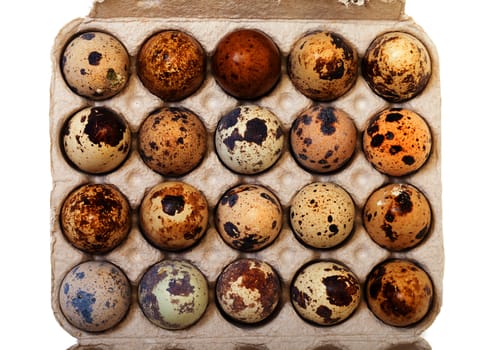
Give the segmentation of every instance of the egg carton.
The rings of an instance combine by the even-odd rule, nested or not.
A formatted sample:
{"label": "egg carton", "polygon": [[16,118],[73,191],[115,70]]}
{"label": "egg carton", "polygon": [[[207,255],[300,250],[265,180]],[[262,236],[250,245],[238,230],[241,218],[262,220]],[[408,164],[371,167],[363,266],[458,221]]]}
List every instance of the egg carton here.
{"label": "egg carton", "polygon": [[[442,230],[441,185],[441,109],[439,63],[435,46],[423,30],[403,12],[404,1],[365,0],[359,1],[200,1],[194,2],[147,0],[141,1],[107,1],[96,2],[88,17],[73,20],[60,30],[53,47],[50,117],[51,157],[53,186],[51,196],[52,307],[56,318],[63,328],[79,342],[74,349],[299,349],[430,349],[422,334],[434,321],[441,308],[444,261]],[[433,142],[430,157],[418,172],[402,177],[389,177],[377,171],[365,158],[359,137],[354,156],[346,167],[328,175],[308,172],[298,165],[288,148],[289,131],[296,116],[315,102],[301,94],[290,81],[286,68],[286,60],[293,44],[305,33],[321,29],[336,32],[346,38],[362,57],[370,43],[380,34],[393,30],[411,33],[427,46],[432,62],[432,77],[421,95],[402,103],[390,103],[373,93],[361,74],[349,93],[328,104],[341,109],[351,116],[361,137],[369,118],[387,107],[403,107],[418,112],[429,124]],[[213,140],[215,129],[220,118],[236,107],[246,103],[226,94],[216,83],[209,68],[201,88],[192,95],[178,102],[165,102],[148,91],[142,84],[136,72],[136,57],[142,43],[151,35],[163,29],[178,29],[197,38],[210,58],[220,37],[238,28],[256,28],[268,34],[278,46],[283,57],[281,79],[270,93],[250,103],[268,108],[281,120],[285,141],[282,157],[268,171],[253,175],[241,175],[228,170],[217,157]],[[291,305],[289,287],[297,270],[307,262],[318,259],[339,261],[350,268],[363,286],[373,266],[389,258],[405,258],[415,261],[427,271],[434,285],[434,301],[428,314],[421,322],[409,327],[392,327],[375,318],[363,298],[354,314],[344,322],[328,327],[319,327],[302,320]],[[124,271],[132,286],[132,303],[126,316],[116,327],[100,333],[85,332],[70,324],[61,312],[58,295],[64,275],[77,264],[89,260],[107,260]],[[132,212],[132,228],[126,240],[115,249],[105,254],[87,254],[68,243],[61,230],[60,213],[63,201],[72,190],[85,183],[107,183],[115,185],[128,198]],[[137,286],[146,269],[165,258],[188,260],[201,270],[209,282],[209,302],[206,312],[196,324],[183,330],[166,330],[151,323],[143,314],[137,302]],[[201,190],[209,204],[209,228],[198,244],[183,252],[169,252],[157,249],[143,237],[138,224],[139,206],[146,193],[156,184],[172,180],[183,181]],[[207,154],[199,166],[189,173],[178,178],[163,177],[146,166],[138,153],[136,136],[140,126],[149,113],[162,106],[178,106],[190,109],[200,117],[208,132]],[[116,170],[103,175],[90,175],[77,170],[66,161],[60,146],[60,133],[67,118],[86,106],[106,106],[120,113],[128,121],[132,134],[131,152],[123,165]],[[114,35],[124,44],[131,58],[130,78],[124,90],[109,100],[95,101],[76,95],[65,83],[60,67],[61,54],[66,44],[74,35],[89,30],[101,30]],[[362,224],[362,209],[369,195],[376,189],[389,182],[406,182],[419,188],[429,200],[433,218],[429,235],[419,246],[405,252],[389,252],[372,241]],[[241,183],[254,183],[266,186],[278,197],[284,209],[284,224],[278,238],[268,247],[257,252],[244,253],[228,247],[216,230],[213,215],[216,204],[227,190]],[[241,327],[224,318],[216,305],[214,293],[216,280],[225,266],[242,256],[264,260],[276,269],[282,281],[281,305],[276,315],[268,322],[252,327]],[[356,206],[355,228],[350,238],[336,248],[324,250],[309,249],[297,240],[289,224],[289,206],[294,196],[304,186],[316,181],[336,183],[349,192]]]}

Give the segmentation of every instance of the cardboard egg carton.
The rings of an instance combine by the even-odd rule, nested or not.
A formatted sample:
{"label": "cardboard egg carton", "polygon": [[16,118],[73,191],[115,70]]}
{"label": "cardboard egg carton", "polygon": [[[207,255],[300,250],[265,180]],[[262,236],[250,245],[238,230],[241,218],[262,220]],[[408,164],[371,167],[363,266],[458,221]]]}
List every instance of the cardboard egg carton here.
{"label": "cardboard egg carton", "polygon": [[[215,1],[107,0],[96,2],[88,17],[73,20],[60,30],[53,46],[50,121],[52,176],[51,217],[52,305],[55,316],[65,330],[78,340],[73,349],[142,349],[146,350],[187,349],[430,349],[421,335],[433,322],[441,307],[444,261],[442,227],[440,156],[441,134],[441,108],[439,62],[435,47],[425,32],[404,14],[404,0],[343,0]],[[286,60],[292,46],[305,32],[323,28],[341,34],[356,48],[360,58],[375,37],[387,31],[405,31],[419,38],[428,48],[432,61],[432,75],[426,88],[419,96],[400,104],[391,104],[373,93],[361,75],[348,93],[329,104],[345,111],[351,116],[361,136],[368,120],[379,111],[392,106],[412,109],[425,118],[432,132],[433,148],[427,163],[415,174],[393,179],[380,173],[365,159],[359,138],[355,154],[348,166],[330,175],[316,175],[302,169],[293,158],[288,146],[289,131],[293,120],[302,111],[314,103],[296,90],[287,75]],[[268,34],[278,46],[283,57],[281,78],[273,91],[252,103],[269,108],[280,118],[286,136],[284,154],[273,167],[259,175],[242,176],[227,170],[217,157],[213,143],[214,131],[221,116],[243,103],[228,95],[217,85],[209,69],[202,87],[190,97],[174,103],[166,103],[150,93],[141,83],[136,73],[136,56],[144,40],[154,33],[164,29],[178,29],[193,35],[201,44],[210,58],[219,38],[237,28],[256,28]],[[174,253],[157,250],[145,240],[138,227],[138,210],[145,193],[154,185],[171,179],[154,172],[143,163],[137,151],[136,136],[141,124],[150,112],[164,105],[186,107],[199,115],[208,131],[208,151],[201,165],[185,176],[172,179],[183,181],[198,188],[207,198],[210,211],[210,225],[203,239],[190,250]],[[363,286],[368,274],[376,264],[390,257],[404,257],[418,262],[431,276],[434,286],[434,301],[428,316],[414,326],[403,328],[388,326],[373,315],[364,298],[355,313],[345,322],[329,327],[317,327],[302,320],[291,305],[289,287],[294,274],[303,264],[316,259],[334,259],[348,266],[357,276]],[[58,296],[61,280],[74,265],[87,260],[107,260],[120,267],[131,281],[133,302],[127,315],[116,327],[101,333],[84,332],[71,325],[61,313]],[[133,226],[127,239],[115,249],[104,255],[86,254],[73,247],[64,237],[59,224],[59,214],[63,200],[75,188],[86,183],[112,183],[128,198],[133,211]],[[194,325],[184,330],[165,330],[154,325],[143,315],[137,302],[137,286],[142,275],[150,266],[165,258],[186,259],[198,267],[207,278],[210,290],[209,305],[203,317]],[[129,157],[119,169],[104,175],[88,175],[77,170],[66,162],[59,144],[60,130],[68,117],[86,106],[105,106],[115,110],[127,120],[133,134],[133,143]],[[116,36],[126,47],[131,58],[130,79],[125,89],[113,98],[102,101],[93,101],[74,94],[64,81],[59,64],[63,48],[74,35],[87,30],[103,30]],[[393,253],[375,245],[364,229],[361,216],[364,203],[372,192],[386,183],[402,181],[412,184],[423,192],[431,204],[433,219],[429,235],[422,244],[407,252]],[[267,248],[255,253],[242,253],[227,246],[216,231],[213,219],[214,209],[222,194],[230,188],[241,183],[258,183],[266,186],[276,194],[284,208],[284,226],[277,240]],[[240,257],[255,257],[271,264],[280,275],[283,287],[281,306],[276,317],[257,327],[240,327],[231,323],[222,316],[216,305],[214,291],[216,279],[227,264]],[[330,250],[314,250],[302,245],[295,237],[289,225],[288,209],[294,195],[305,185],[317,181],[329,181],[340,185],[350,193],[357,207],[354,233],[344,244]]]}

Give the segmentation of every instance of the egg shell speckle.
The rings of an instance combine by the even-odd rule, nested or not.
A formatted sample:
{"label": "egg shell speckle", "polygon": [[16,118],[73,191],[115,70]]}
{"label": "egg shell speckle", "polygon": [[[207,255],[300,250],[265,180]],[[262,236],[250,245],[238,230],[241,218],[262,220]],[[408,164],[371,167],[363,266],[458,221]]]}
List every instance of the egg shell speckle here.
{"label": "egg shell speckle", "polygon": [[366,294],[368,305],[373,314],[385,323],[392,326],[403,327],[410,326],[418,322],[424,318],[428,312],[433,301],[433,286],[430,278],[426,271],[416,264],[410,261],[401,259],[393,259],[381,263],[372,270],[367,279],[366,286]]}
{"label": "egg shell speckle", "polygon": [[84,331],[91,332],[102,332],[114,327],[120,323],[126,315],[131,303],[131,286],[125,274],[116,265],[103,261],[88,261],[77,265],[70,270],[62,280],[58,294],[60,307],[64,315],[72,325]]}
{"label": "egg shell speckle", "polygon": [[268,169],[279,159],[282,153],[284,144],[284,136],[281,124],[276,115],[268,109],[257,105],[244,105],[234,109],[222,117],[217,126],[215,134],[215,144],[217,153],[222,162],[229,168],[235,172],[243,174],[256,174]]}
{"label": "egg shell speckle", "polygon": [[139,282],[138,291],[138,301],[142,311],[149,321],[162,328],[173,330],[183,329],[191,326],[201,318],[207,308],[208,302],[208,284],[206,279],[199,269],[187,261],[175,260],[163,260],[154,265],[147,270]]}
{"label": "egg shell speckle", "polygon": [[62,71],[66,82],[72,91],[82,96],[95,100],[100,100],[107,99],[116,95],[126,86],[129,76],[129,71],[130,65],[129,56],[126,49],[120,41],[112,35],[102,32],[90,31],[78,35],[69,42],[63,53],[61,60]]}
{"label": "egg shell speckle", "polygon": [[368,124],[363,134],[363,150],[367,159],[378,171],[391,176],[404,176],[413,173],[423,166],[429,157],[432,146],[432,138],[429,126],[423,118],[414,111],[402,108],[389,108],[382,111],[369,120]]}
{"label": "egg shell speckle", "polygon": [[231,189],[222,196],[217,206],[215,220],[217,229],[224,241],[232,247],[244,251],[256,251],[264,248],[271,244],[278,236],[283,224],[283,213],[281,205],[278,199],[271,191],[261,185],[243,184]]}
{"label": "egg shell speckle", "polygon": [[343,188],[333,183],[327,183],[317,182],[307,185],[300,189],[293,199],[290,208],[290,217],[291,225],[296,237],[305,244],[315,248],[325,249],[335,247],[344,241],[353,231],[355,215],[355,206],[352,198]]}
{"label": "egg shell speckle", "polygon": [[361,290],[360,283],[358,279],[351,270],[341,264],[329,261],[319,261],[307,264],[301,269],[297,273],[291,285],[291,299],[293,306],[299,315],[304,319],[313,323],[324,326],[330,326],[342,322],[351,316],[360,303],[361,297]]}
{"label": "egg shell speckle", "polygon": [[161,249],[174,251],[179,250],[183,250],[192,246],[203,237],[208,225],[208,202],[202,193],[194,187],[185,183],[172,181],[170,182],[163,182],[153,187],[145,196],[140,207],[140,224],[143,235],[154,245]]}
{"label": "egg shell speckle", "polygon": [[400,251],[412,248],[418,245],[425,239],[428,234],[431,223],[431,212],[430,205],[427,199],[421,191],[413,186],[408,184],[389,184],[375,191],[368,199],[363,210],[363,218],[364,226],[369,235],[376,243],[385,248],[394,251]]}
{"label": "egg shell speckle", "polygon": [[62,145],[64,153],[67,157],[78,169],[91,174],[103,174],[114,170],[120,166],[126,159],[131,147],[131,132],[125,119],[109,108],[103,107],[87,107],[77,112],[68,119],[63,128],[61,134]]}
{"label": "egg shell speckle", "polygon": [[64,235],[69,242],[77,248],[85,252],[99,254],[108,252],[116,247],[124,241],[128,235],[131,227],[131,210],[127,199],[114,185],[108,184],[86,184],[72,191],[66,198],[63,203],[60,214],[61,227]]}
{"label": "egg shell speckle", "polygon": [[328,106],[314,106],[300,113],[295,120],[292,125],[290,136],[290,141],[291,149],[296,161],[302,166],[310,171],[318,173],[327,173],[335,171],[344,166],[351,158],[355,151],[357,135],[357,131],[353,121],[347,113],[339,109]]}
{"label": "egg shell speckle", "polygon": [[228,317],[244,324],[254,324],[259,323],[267,319],[275,310],[279,302],[281,295],[281,286],[279,278],[274,269],[268,264],[260,260],[254,259],[243,258],[230,263],[222,272],[217,281],[216,286],[216,296],[219,306]]}

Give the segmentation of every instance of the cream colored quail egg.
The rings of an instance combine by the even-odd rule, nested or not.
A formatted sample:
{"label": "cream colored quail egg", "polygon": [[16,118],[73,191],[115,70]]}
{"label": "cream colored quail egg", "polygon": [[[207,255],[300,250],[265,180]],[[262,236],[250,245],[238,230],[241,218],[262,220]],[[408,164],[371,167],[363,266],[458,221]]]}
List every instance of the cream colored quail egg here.
{"label": "cream colored quail egg", "polygon": [[131,132],[126,121],[114,111],[105,107],[87,107],[76,113],[68,119],[62,129],[62,141],[63,151],[72,164],[82,171],[92,174],[100,174],[112,171],[119,167],[125,160],[131,147]]}
{"label": "cream colored quail egg", "polygon": [[77,94],[95,100],[103,100],[114,96],[124,88],[129,78],[129,71],[130,65],[129,56],[126,49],[118,39],[111,35],[106,33],[95,31],[90,31],[80,34],[70,41],[63,52],[61,60],[61,66],[63,75],[70,89]]}
{"label": "cream colored quail egg", "polygon": [[297,239],[305,244],[314,248],[325,249],[334,247],[343,242],[351,233],[353,229],[355,216],[355,208],[353,200],[349,194],[341,187],[333,183],[316,182],[308,185],[299,190],[292,201],[290,209],[290,219],[291,225]]}
{"label": "cream colored quail egg", "polygon": [[189,262],[180,260],[163,260],[154,265],[147,270],[139,282],[138,291],[138,301],[142,311],[149,321],[158,326],[166,329],[173,330],[183,329],[191,326],[201,318],[207,308],[208,302],[208,284],[206,279],[200,270]]}
{"label": "cream colored quail egg", "polygon": [[58,297],[61,310],[66,319],[74,326],[86,332],[103,332],[119,324],[125,318],[131,303],[131,286],[124,272],[114,264],[104,261],[88,261],[77,265],[70,270],[61,281]]}
{"label": "cream colored quail egg", "polygon": [[359,305],[361,298],[361,289],[359,281],[352,271],[343,265],[335,262],[327,261],[320,261],[310,263],[299,270],[292,282],[290,292],[291,301],[298,314],[304,319],[318,325],[326,326],[330,326],[344,321],[350,317]]}
{"label": "cream colored quail egg", "polygon": [[251,175],[259,173],[269,168],[280,158],[283,149],[284,137],[282,128],[279,120],[276,115],[266,108],[254,105],[245,105],[236,108],[221,118],[217,126],[215,136],[215,144],[217,153],[222,162],[230,169],[238,173]]}
{"label": "cream colored quail egg", "polygon": [[278,236],[283,224],[283,214],[281,204],[275,195],[269,190],[263,186],[251,184],[242,184],[231,189],[222,196],[217,206],[215,218],[217,229],[224,241],[232,247],[244,251],[257,251],[271,244]]}

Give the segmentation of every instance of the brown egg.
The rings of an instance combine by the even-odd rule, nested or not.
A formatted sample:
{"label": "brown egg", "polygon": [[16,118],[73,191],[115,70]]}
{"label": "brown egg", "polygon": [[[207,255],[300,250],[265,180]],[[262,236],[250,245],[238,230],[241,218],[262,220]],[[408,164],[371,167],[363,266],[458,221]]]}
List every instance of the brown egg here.
{"label": "brown egg", "polygon": [[202,238],[207,228],[208,222],[208,204],[206,199],[200,191],[190,185],[180,182],[163,182],[153,187],[145,196],[141,204],[140,211],[140,226],[143,234],[152,244],[160,249],[168,250],[172,251],[183,250],[190,247]]}
{"label": "brown egg", "polygon": [[419,266],[411,261],[400,259],[395,259],[383,262],[374,268],[368,276],[366,284],[366,296],[369,308],[380,320],[389,325],[400,327],[404,327],[412,325],[420,321],[426,316],[430,309],[433,299],[433,287],[431,279],[425,271]]}
{"label": "brown egg", "polygon": [[60,214],[60,221],[63,233],[69,242],[77,248],[85,252],[98,254],[108,252],[118,246],[126,238],[131,227],[131,214],[129,205],[126,198],[115,186],[108,184],[87,184],[78,188],[69,194],[63,203]]}
{"label": "brown egg", "polygon": [[247,324],[253,324],[261,322],[267,319],[275,310],[279,302],[281,295],[281,286],[279,278],[274,269],[268,263],[254,259],[245,259],[237,260],[230,264],[223,270],[216,283],[216,296],[218,303],[222,310],[227,316],[235,321]]}
{"label": "brown egg", "polygon": [[391,102],[403,102],[416,96],[423,91],[429,80],[431,75],[431,60],[427,49],[422,42],[412,35],[402,32],[389,32],[378,37],[371,43],[366,52],[362,61],[362,73],[365,79],[373,91],[378,95]]}
{"label": "brown egg", "polygon": [[364,207],[363,214],[363,220],[365,228],[370,236],[376,243],[385,248],[394,251],[400,251],[412,248],[424,240],[429,231],[431,220],[431,209],[428,201],[421,191],[409,184],[389,184],[375,191],[368,199]]}
{"label": "brown egg", "polygon": [[298,40],[293,46],[288,58],[288,74],[295,87],[303,94],[311,99],[321,101],[329,101],[337,99],[351,89],[357,79],[358,69],[358,56],[356,50],[341,36],[333,32],[321,31],[315,31],[307,34]]}
{"label": "brown egg", "polygon": [[255,99],[265,94],[270,91],[279,79],[281,71],[281,62],[279,49],[269,36],[259,30],[247,29],[241,29],[230,33],[223,37],[218,44],[212,58],[212,72],[217,83],[228,93],[237,98],[244,99]]}
{"label": "brown egg", "polygon": [[237,186],[231,189],[223,195],[218,204],[215,219],[217,229],[224,241],[232,247],[244,251],[257,251],[271,244],[277,237],[282,227],[283,220],[282,213],[282,208],[279,201],[275,195],[265,187],[258,185],[247,184]]}
{"label": "brown egg", "polygon": [[174,30],[170,30],[160,32],[152,36],[144,43],[139,52],[137,58],[137,72],[139,77],[146,88],[159,97],[166,101],[177,101],[183,99],[196,91],[201,85],[205,77],[206,63],[206,57],[203,49],[196,39],[189,35],[180,31]]}
{"label": "brown egg", "polygon": [[356,128],[352,120],[344,111],[332,107],[314,106],[302,112],[295,120],[291,129],[291,139],[290,143],[293,155],[299,164],[310,171],[321,173],[326,173],[334,171],[344,166],[353,155],[355,150],[357,133]]}
{"label": "brown egg", "polygon": [[370,120],[366,129],[363,135],[363,148],[366,158],[378,171],[391,176],[402,176],[407,175],[417,170],[422,167],[429,157],[432,145],[431,133],[428,125],[424,119],[419,115],[411,110],[399,108],[389,108],[379,113]]}
{"label": "brown egg", "polygon": [[153,112],[145,119],[140,128],[138,138],[138,150],[145,164],[153,170],[165,176],[181,176],[191,171],[200,164],[207,150],[207,133],[205,127],[199,117],[191,111],[180,107],[164,107]]}

